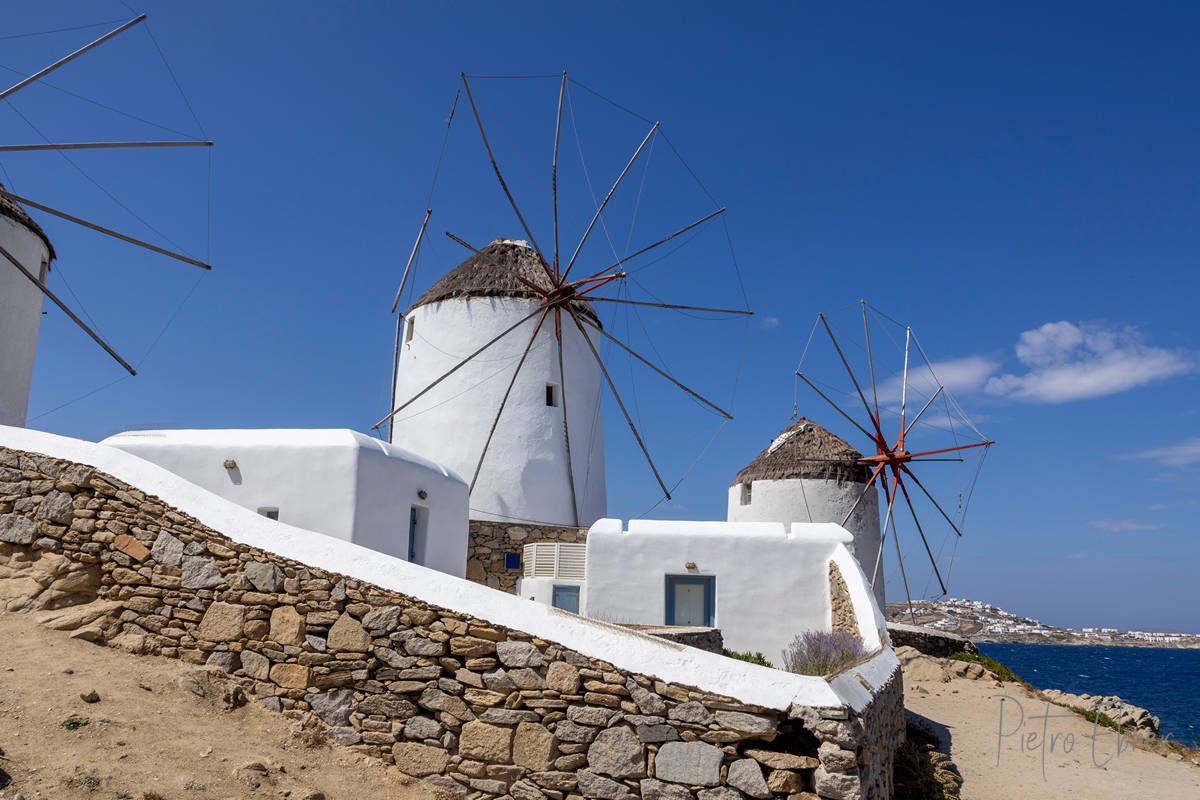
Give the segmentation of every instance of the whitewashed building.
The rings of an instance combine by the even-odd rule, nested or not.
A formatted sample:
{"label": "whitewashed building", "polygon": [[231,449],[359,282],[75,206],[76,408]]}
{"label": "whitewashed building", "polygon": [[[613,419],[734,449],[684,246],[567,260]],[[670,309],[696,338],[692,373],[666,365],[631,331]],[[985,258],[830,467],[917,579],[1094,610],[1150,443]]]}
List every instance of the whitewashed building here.
{"label": "whitewashed building", "polygon": [[[25,425],[29,394],[43,306],[43,296],[40,289],[0,254],[0,425],[21,426]],[[18,204],[0,196],[0,247],[19,262],[24,268],[44,282],[55,254],[51,243],[41,228]]]}
{"label": "whitewashed building", "polygon": [[[587,536],[586,575],[580,612],[588,617],[615,623],[715,627],[721,629],[726,649],[760,652],[778,666],[782,650],[801,632],[853,628],[868,651],[880,648],[884,619],[864,574],[847,547],[852,537],[843,529],[831,523],[783,523],[632,520],[624,527],[620,520],[606,519],[593,524]],[[841,583],[833,576],[832,564]]]}
{"label": "whitewashed building", "polygon": [[[522,364],[522,357],[538,323],[539,296],[520,280],[549,288],[549,281],[534,251],[525,242],[496,239],[440,279],[408,309],[397,365],[396,413],[392,441],[449,467],[471,483],[471,519],[585,526],[606,515],[604,446],[600,406],[602,373],[586,342],[570,318],[563,314],[561,363],[553,313],[541,326]],[[572,303],[575,311],[599,323],[593,310],[583,300]],[[497,337],[497,341],[451,374],[446,374]]]}
{"label": "whitewashed building", "polygon": [[286,429],[248,430],[164,430],[124,432],[100,442],[151,462],[217,495],[271,519],[327,535],[459,577],[465,574],[468,531],[466,483],[456,473],[404,449],[347,429],[306,430]]}
{"label": "whitewashed building", "polygon": [[[728,490],[727,518],[730,522],[831,523],[843,526],[852,536],[851,550],[870,579],[873,575],[881,545],[878,490],[874,487],[865,489],[872,470],[858,462],[862,457],[853,447],[815,422],[802,417],[786,428],[749,464],[737,474]],[[885,604],[882,564],[874,579],[874,593],[880,608]]]}

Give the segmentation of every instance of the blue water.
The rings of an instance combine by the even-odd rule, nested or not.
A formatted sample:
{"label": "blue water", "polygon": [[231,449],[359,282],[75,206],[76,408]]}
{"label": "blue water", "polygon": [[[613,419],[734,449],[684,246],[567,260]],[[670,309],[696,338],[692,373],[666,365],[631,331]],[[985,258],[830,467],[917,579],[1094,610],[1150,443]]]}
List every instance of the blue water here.
{"label": "blue water", "polygon": [[1143,707],[1160,718],[1160,733],[1176,741],[1194,746],[1200,745],[1200,650],[1124,647],[980,643],[980,652],[1002,663],[1038,689],[1058,689],[1075,694],[1116,695],[1129,703]]}

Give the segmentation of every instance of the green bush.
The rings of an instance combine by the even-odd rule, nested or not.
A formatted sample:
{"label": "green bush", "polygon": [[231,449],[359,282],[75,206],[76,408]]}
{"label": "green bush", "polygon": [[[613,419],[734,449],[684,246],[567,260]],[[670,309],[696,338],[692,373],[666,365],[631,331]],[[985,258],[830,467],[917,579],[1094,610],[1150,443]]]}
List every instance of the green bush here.
{"label": "green bush", "polygon": [[939,741],[933,734],[909,721],[906,727],[906,740],[896,750],[893,763],[894,800],[960,800],[959,792],[963,781],[949,757],[937,750]]}
{"label": "green bush", "polygon": [[726,649],[723,653],[728,657],[763,666],[773,668],[773,664],[767,660],[761,652],[753,652],[748,651],[742,652],[734,651]]}
{"label": "green bush", "polygon": [[1006,682],[1014,682],[1023,684],[1027,683],[1008,668],[999,662],[987,656],[967,653],[956,653],[951,655],[949,659],[980,664],[996,675],[999,680]]}

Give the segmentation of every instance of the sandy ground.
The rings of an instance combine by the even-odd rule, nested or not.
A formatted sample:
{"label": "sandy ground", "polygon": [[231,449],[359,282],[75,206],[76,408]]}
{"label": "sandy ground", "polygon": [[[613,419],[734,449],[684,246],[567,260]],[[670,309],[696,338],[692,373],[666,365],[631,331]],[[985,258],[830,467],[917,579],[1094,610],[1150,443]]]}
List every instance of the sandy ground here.
{"label": "sandy ground", "polygon": [[[176,685],[179,674],[195,667],[170,659],[132,655],[69,638],[66,633],[45,629],[27,615],[0,612],[0,766],[13,782],[0,792],[1,800],[47,798],[110,800],[123,797],[141,800],[144,793],[158,792],[165,800],[223,798],[319,798],[321,793],[329,800],[360,797],[385,800],[426,800],[430,796],[411,779],[388,766],[345,749],[320,745],[313,747],[293,733],[294,721],[255,704],[229,711]],[[90,721],[72,732],[61,725],[72,714]],[[95,689],[101,701],[87,704],[79,696]],[[256,761],[266,770],[246,767]]]}
{"label": "sandy ground", "polygon": [[1200,768],[1171,756],[1130,748],[1126,740],[1119,753],[1116,733],[1088,722],[1064,708],[1049,705],[1051,717],[1045,719],[1047,704],[1015,684],[955,677],[943,682],[936,669],[910,663],[905,666],[906,708],[926,720],[948,750],[964,781],[961,793],[963,800],[1026,800],[1033,798],[1086,798],[1092,800],[1143,798],[1178,800],[1200,798]]}

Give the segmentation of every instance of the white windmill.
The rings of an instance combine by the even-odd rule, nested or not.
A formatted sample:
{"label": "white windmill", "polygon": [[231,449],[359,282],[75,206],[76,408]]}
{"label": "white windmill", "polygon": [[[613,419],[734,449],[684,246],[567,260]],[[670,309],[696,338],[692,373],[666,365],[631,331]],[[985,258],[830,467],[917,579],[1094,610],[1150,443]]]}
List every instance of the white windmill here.
{"label": "white windmill", "polygon": [[[611,293],[626,284],[626,264],[723,214],[723,207],[629,254],[604,263],[590,263],[584,246],[635,163],[661,130],[655,121],[605,195],[589,210],[590,220],[572,251],[560,250],[558,149],[568,77],[561,74],[550,173],[551,218],[542,236],[553,246],[543,248],[500,171],[466,75],[460,76],[483,143],[498,181],[525,235],[522,240],[500,238],[478,248],[446,232],[473,254],[423,293],[397,321],[391,410],[375,427],[389,423],[390,440],[445,464],[470,482],[472,518],[585,526],[606,515],[605,466],[600,400],[608,389],[666,499],[671,493],[597,346],[609,346],[675,385],[707,410],[729,420],[732,416],[602,326],[595,304],[616,304],[722,315],[750,315],[749,309],[713,308],[636,299]],[[392,309],[396,312],[413,260],[411,255]],[[427,210],[413,253],[415,257],[432,212]]]}
{"label": "white windmill", "polygon": [[[0,185],[0,424],[21,426],[25,424],[32,372],[40,326],[43,298],[47,297],[126,370],[132,375],[136,374],[134,367],[117,353],[98,333],[82,321],[46,284],[46,278],[56,255],[49,238],[26,209],[31,208],[174,259],[208,270],[212,267],[201,261],[99,225],[33,199],[16,194]],[[122,141],[22,144],[0,144],[0,153],[55,150],[83,150],[124,148],[211,147],[212,141],[185,140],[181,141]],[[0,92],[0,102],[145,20],[147,15],[142,14]]]}

